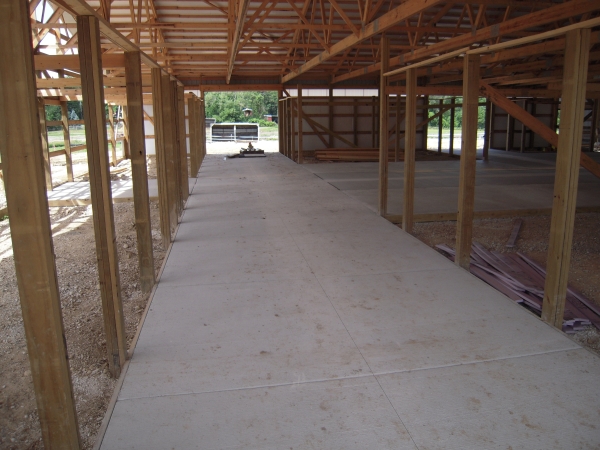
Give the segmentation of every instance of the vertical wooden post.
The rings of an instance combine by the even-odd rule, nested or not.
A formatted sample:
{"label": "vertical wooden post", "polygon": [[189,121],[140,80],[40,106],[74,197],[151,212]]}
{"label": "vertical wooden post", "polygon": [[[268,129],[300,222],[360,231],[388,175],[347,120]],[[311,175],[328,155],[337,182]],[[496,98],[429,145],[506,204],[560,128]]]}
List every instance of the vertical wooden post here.
{"label": "vertical wooden post", "polygon": [[127,107],[125,104],[122,108],[122,116],[124,132],[123,148],[124,154],[125,159],[131,159],[130,139],[129,134],[129,127],[128,112]]}
{"label": "vertical wooden post", "polygon": [[488,99],[486,102],[485,108],[484,131],[483,158],[483,161],[489,161],[489,152],[491,136],[491,121],[490,121],[492,102]]}
{"label": "vertical wooden post", "polygon": [[387,79],[384,75],[389,70],[389,37],[382,36],[380,44],[380,67],[379,110],[379,122],[381,139],[379,141],[379,182],[378,211],[380,215],[384,217],[387,213],[388,181],[389,140],[387,139],[388,131],[388,123],[389,113],[387,100],[388,96],[386,88],[387,84]]}
{"label": "vertical wooden post", "polygon": [[299,85],[297,89],[298,91],[297,103],[298,113],[298,164],[303,164],[303,112],[302,89]]}
{"label": "vertical wooden post", "polygon": [[593,102],[593,112],[591,120],[591,124],[590,143],[588,151],[593,151],[595,142],[598,138],[600,131],[600,100],[596,98]]}
{"label": "vertical wooden post", "polygon": [[172,157],[173,159],[173,164],[174,184],[172,187],[174,194],[174,199],[176,207],[176,211],[177,217],[172,227],[176,227],[183,210],[183,197],[181,177],[181,154],[179,115],[179,108],[178,89],[177,82],[171,79],[170,82],[171,110],[172,129],[173,151]]}
{"label": "vertical wooden post", "polygon": [[355,97],[353,100],[353,141],[354,145],[358,145],[358,110],[357,100]]}
{"label": "vertical wooden post", "polygon": [[[442,152],[442,146],[443,124],[443,114],[439,114],[441,115],[438,118],[438,153],[441,154]],[[441,112],[443,107],[444,101],[445,100],[441,99],[439,101],[439,112]]]}
{"label": "vertical wooden post", "polygon": [[373,148],[378,147],[377,136],[376,126],[377,126],[376,118],[377,112],[376,101],[376,97],[372,97],[371,113],[371,117],[372,145]]}
{"label": "vertical wooden post", "polygon": [[102,301],[109,369],[112,377],[118,377],[126,357],[126,344],[120,286],[118,258],[114,222],[110,174],[108,156],[108,145],[106,133],[106,120],[104,100],[103,80],[99,25],[98,19],[93,16],[77,16],[78,46],[81,74],[84,118],[92,203],[100,288]]}
{"label": "vertical wooden post", "polygon": [[590,29],[567,31],[566,38],[562,93],[561,102],[561,117],[559,129],[554,193],[546,276],[542,313],[542,319],[562,330],[563,319],[571,252],[582,139],[584,110],[590,41]]}
{"label": "vertical wooden post", "polygon": [[111,159],[111,165],[116,166],[118,160],[116,150],[116,133],[114,119],[114,111],[112,105],[108,105],[108,113],[110,132]]}
{"label": "vertical wooden post", "polygon": [[467,54],[464,58],[463,83],[462,142],[461,150],[458,206],[455,263],[469,271],[470,264],[470,256],[472,240],[472,231],[474,210],[475,190],[478,112],[479,94],[479,80],[480,56]]}
{"label": "vertical wooden post", "polygon": [[46,189],[50,192],[53,188],[52,181],[51,164],[47,131],[45,105],[43,97],[39,97],[37,100],[38,109],[39,125],[41,140],[41,146],[44,163],[45,178],[46,184]]}
{"label": "vertical wooden post", "polygon": [[508,152],[512,150],[514,142],[514,130],[515,120],[507,111],[507,123],[506,142],[506,146],[505,150]]}
{"label": "vertical wooden post", "polygon": [[137,238],[138,262],[140,274],[140,284],[142,292],[149,293],[155,283],[154,262],[151,229],[149,197],[146,158],[142,87],[141,60],[140,52],[125,52],[125,64],[126,86],[130,149],[132,173],[135,221]]}
{"label": "vertical wooden post", "polygon": [[[524,152],[526,136],[526,129],[525,125],[522,121],[521,123],[520,136],[520,143],[519,148],[520,154]],[[523,102],[523,108],[526,112],[528,109],[528,103],[525,99]]]}
{"label": "vertical wooden post", "polygon": [[[329,89],[329,106],[328,111],[329,115],[328,122],[328,127],[330,131],[334,131],[334,114],[333,93],[333,89],[331,86]],[[334,144],[334,139],[333,134],[329,134],[328,139],[328,144],[329,142],[328,148],[333,148]]]}
{"label": "vertical wooden post", "polygon": [[[423,136],[422,141],[422,150],[425,151],[428,149],[428,129],[429,125],[427,121],[422,129]],[[425,121],[428,119],[429,105],[430,107],[429,100],[429,96],[425,95],[423,99],[423,104],[424,108],[422,110],[422,120]]]}
{"label": "vertical wooden post", "polygon": [[160,223],[163,249],[167,250],[171,240],[170,215],[170,207],[169,192],[167,184],[167,174],[165,148],[165,135],[163,115],[163,108],[164,98],[162,86],[162,76],[161,69],[151,68],[152,82],[152,92],[155,142],[157,173],[157,179],[159,203]]}
{"label": "vertical wooden post", "polygon": [[411,69],[407,70],[406,87],[405,129],[404,171],[403,207],[402,222],[402,227],[404,231],[411,233],[413,228],[414,216],[414,201],[415,167],[416,137],[417,117],[417,95],[416,91],[417,83],[417,78],[416,69]]}
{"label": "vertical wooden post", "polygon": [[198,135],[199,121],[197,115],[196,97],[194,96],[188,98],[187,105],[188,103],[188,116],[190,148],[190,172],[189,176],[192,178],[196,178],[199,168],[199,156],[200,156],[198,147],[200,139]]}
{"label": "vertical wooden post", "polygon": [[[529,133],[528,140],[528,148],[533,148],[534,146],[535,133],[534,133],[530,130],[527,132]],[[537,113],[537,105],[534,97],[531,103],[532,107],[531,114],[535,117]],[[524,130],[527,130],[526,126]]]}
{"label": "vertical wooden post", "polygon": [[184,86],[177,86],[177,107],[178,126],[180,149],[180,167],[181,173],[180,177],[182,198],[181,201],[184,205],[189,196],[188,166],[187,149],[185,109]]}
{"label": "vertical wooden post", "polygon": [[395,150],[395,154],[394,161],[397,162],[399,161],[400,151],[401,150],[400,145],[401,139],[400,128],[402,120],[401,121],[402,103],[402,97],[398,94],[396,97],[396,131]]}
{"label": "vertical wooden post", "polygon": [[292,97],[289,103],[291,119],[290,118],[291,132],[291,140],[290,157],[293,161],[297,161],[296,158],[296,118],[295,109],[296,103]]}
{"label": "vertical wooden post", "polygon": [[68,116],[67,101],[61,101],[61,117],[63,132],[63,136],[65,148],[65,153],[67,176],[67,181],[72,182],[74,181],[71,150],[70,139],[70,133],[68,121]]}
{"label": "vertical wooden post", "polygon": [[161,74],[162,81],[163,99],[163,107],[162,111],[163,115],[164,139],[165,157],[169,205],[169,216],[172,235],[178,223],[179,203],[179,192],[178,149],[176,126],[176,119],[175,96],[173,91],[173,87],[169,74]]}
{"label": "vertical wooden post", "polygon": [[206,120],[205,105],[206,107],[204,92],[200,90],[200,100],[197,104],[198,110],[198,116],[200,131],[200,144],[199,148],[201,153],[200,162],[200,166],[205,158],[207,152],[206,147]]}
{"label": "vertical wooden post", "polygon": [[450,128],[449,145],[449,155],[453,157],[454,143],[455,120],[456,98],[452,97],[451,102]]}
{"label": "vertical wooden post", "polygon": [[26,341],[44,447],[74,450],[81,448],[67,352],[65,342],[48,207],[41,141],[39,112],[36,96],[36,85],[32,51],[30,20],[27,3],[20,0],[0,1],[0,40],[5,43],[0,49],[0,150],[2,161],[14,259]]}
{"label": "vertical wooden post", "polygon": [[278,149],[280,154],[283,154],[283,146],[282,119],[283,115],[282,114],[282,106],[283,90],[279,88],[278,93],[278,104],[277,102],[278,110]]}

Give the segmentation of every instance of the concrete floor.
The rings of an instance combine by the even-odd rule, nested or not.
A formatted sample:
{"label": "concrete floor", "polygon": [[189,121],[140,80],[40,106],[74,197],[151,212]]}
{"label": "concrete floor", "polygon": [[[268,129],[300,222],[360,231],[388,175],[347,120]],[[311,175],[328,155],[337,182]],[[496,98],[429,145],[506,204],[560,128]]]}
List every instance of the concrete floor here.
{"label": "concrete floor", "polygon": [[227,160],[212,155],[205,159],[146,319],[101,447],[106,449],[510,449],[597,449],[600,445],[600,359],[422,243],[372,212],[369,208],[277,153],[261,159]]}
{"label": "concrete floor", "polygon": [[[490,150],[490,161],[486,162],[479,160],[477,164],[475,210],[482,211],[547,208],[552,206],[556,154],[549,153],[545,154],[524,153]],[[415,183],[415,214],[456,212],[457,207],[460,161],[417,161]],[[377,211],[378,199],[378,163],[337,163],[305,165],[307,169],[345,193],[368,205],[373,211]],[[403,202],[403,162],[389,164],[388,214],[402,214]],[[577,205],[581,207],[600,207],[600,180],[584,169],[580,169]],[[588,153],[591,157],[600,163],[600,154]],[[527,188],[527,196],[523,195],[523,188]]]}

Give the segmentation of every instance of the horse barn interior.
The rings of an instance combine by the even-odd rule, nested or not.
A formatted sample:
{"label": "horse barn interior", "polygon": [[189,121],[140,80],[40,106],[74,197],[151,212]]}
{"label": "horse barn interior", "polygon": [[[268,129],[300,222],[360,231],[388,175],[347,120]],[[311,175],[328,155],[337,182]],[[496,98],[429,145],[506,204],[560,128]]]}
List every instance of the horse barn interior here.
{"label": "horse barn interior", "polygon": [[[64,449],[275,448],[364,449],[598,448],[600,444],[600,357],[566,333],[600,326],[600,290],[580,292],[587,281],[568,276],[574,260],[586,253],[588,283],[598,283],[598,232],[600,205],[600,119],[600,2],[591,0],[4,0],[0,1],[0,172],[6,198],[0,212],[0,241],[12,249],[0,251],[0,260],[10,257],[22,345],[5,351],[13,334],[3,331],[0,380],[0,447]],[[205,123],[208,92],[275,90],[278,94],[278,150],[261,158],[231,158],[209,153]],[[96,305],[75,327],[82,336],[98,323],[96,370],[79,374],[81,355],[71,340],[71,302],[64,299],[77,282],[64,285],[62,225],[53,223],[53,208],[90,208],[89,225]],[[119,224],[122,203],[132,203],[130,253],[144,302],[135,321],[130,317]],[[509,240],[519,252],[490,251],[476,240],[478,220],[506,219],[514,228]],[[543,261],[528,257],[515,241],[526,218],[544,219]],[[435,249],[415,237],[426,224],[444,226],[452,236]],[[94,377],[110,380],[107,398],[85,400]],[[131,182],[123,195],[113,175],[123,162],[130,166]],[[48,126],[63,129],[64,149],[54,151],[48,144]],[[32,412],[10,399],[10,389],[26,391]],[[53,181],[53,161],[64,161],[65,183]],[[74,126],[84,126],[85,141],[75,146],[69,134]],[[76,155],[86,155],[86,176],[82,179],[74,169]],[[82,101],[82,117],[69,117],[67,101]],[[46,106],[60,106],[61,120],[47,120]],[[25,374],[10,371],[18,357],[29,364]],[[88,408],[101,418],[88,424]],[[0,297],[4,322],[9,305]],[[450,117],[449,136],[441,119]],[[574,234],[578,222],[588,226]],[[2,264],[2,279],[11,278]]]}

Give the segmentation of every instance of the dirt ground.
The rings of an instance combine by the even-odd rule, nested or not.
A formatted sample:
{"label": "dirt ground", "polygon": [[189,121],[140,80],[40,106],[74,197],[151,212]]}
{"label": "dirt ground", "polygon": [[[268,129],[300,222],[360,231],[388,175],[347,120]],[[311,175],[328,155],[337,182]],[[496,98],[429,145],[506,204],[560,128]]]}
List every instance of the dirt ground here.
{"label": "dirt ground", "polygon": [[[63,317],[81,436],[86,450],[92,448],[116,381],[108,376],[105,342],[99,290],[91,206],[49,208],[50,212]],[[8,220],[1,220],[0,225],[0,367],[0,449],[43,449],[33,390],[29,361],[27,355],[13,259]],[[140,290],[133,203],[119,203],[114,205],[114,211],[121,285],[128,343],[133,339],[148,299]],[[160,236],[158,202],[151,202],[151,214],[155,267],[157,272],[164,258]],[[126,164],[113,170],[121,177],[129,176]],[[60,179],[60,166],[52,168],[56,179]],[[79,179],[85,179],[85,171],[78,171]]]}
{"label": "dirt ground", "polygon": [[[482,244],[490,250],[505,253],[521,252],[529,256],[538,263],[545,266],[550,234],[550,216],[536,216],[534,217],[523,217],[523,224],[514,248],[507,248],[506,244],[513,229],[515,218],[495,219],[479,219],[474,221],[473,240]],[[600,227],[600,213],[576,214],[569,279],[569,284],[575,288],[596,304],[600,306],[600,236],[597,231]],[[442,244],[455,248],[456,222],[415,223],[413,235],[430,246]],[[600,354],[600,332],[592,326],[571,336],[580,343]]]}

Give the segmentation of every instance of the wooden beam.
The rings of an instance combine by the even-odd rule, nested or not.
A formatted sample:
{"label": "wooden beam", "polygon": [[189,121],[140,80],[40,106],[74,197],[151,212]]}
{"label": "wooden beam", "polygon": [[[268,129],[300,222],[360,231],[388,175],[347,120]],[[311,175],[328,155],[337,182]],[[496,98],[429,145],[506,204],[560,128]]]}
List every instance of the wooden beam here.
{"label": "wooden beam", "polygon": [[45,106],[44,102],[42,98],[37,99],[38,106],[39,128],[40,132],[42,153],[44,162],[44,168],[46,184],[46,190],[51,191],[53,190],[52,176],[47,129],[47,124]]}
{"label": "wooden beam", "polygon": [[[596,0],[573,0],[540,10],[482,28],[470,33],[465,34],[414,50],[391,58],[390,62],[391,66],[417,61],[430,56],[447,52],[479,42],[540,26],[596,10],[598,9]],[[334,78],[332,83],[336,83],[379,71],[380,65],[377,63]]]}
{"label": "wooden beam", "polygon": [[61,118],[64,144],[65,148],[65,153],[67,176],[67,182],[73,182],[74,178],[73,173],[73,169],[71,153],[70,134],[67,103],[66,101],[61,101]]}
{"label": "wooden beam", "polygon": [[19,0],[0,1],[0,39],[5,43],[0,49],[0,148],[14,261],[28,354],[43,443],[44,447],[75,450],[81,447],[62,318],[61,306],[48,208],[35,86],[30,21],[26,2]]}
{"label": "wooden beam", "polygon": [[456,243],[456,254],[455,263],[469,271],[472,239],[472,233],[475,193],[475,180],[477,141],[478,107],[479,101],[479,79],[480,55],[466,55],[464,59],[464,65],[462,129],[462,143],[460,164],[459,192]]}
{"label": "wooden beam", "polygon": [[[489,98],[491,102],[506,111],[512,116],[526,125],[531,130],[542,137],[552,146],[557,147],[559,139],[559,135],[554,131],[543,123],[538,119],[534,117],[518,105],[505,97],[501,92],[480,81],[481,90],[482,94]],[[580,153],[579,156],[580,165],[596,176],[600,178],[600,165],[587,155]]]}
{"label": "wooden beam", "polygon": [[184,205],[189,196],[188,166],[187,153],[186,131],[185,108],[184,90],[183,86],[176,86],[177,102],[177,124],[179,136],[180,150],[179,148],[180,156],[180,178],[181,186],[182,202]]}
{"label": "wooden beam", "polygon": [[241,37],[242,29],[243,31],[248,6],[251,0],[238,0],[238,9],[236,19],[235,30],[233,34],[233,41],[228,58],[228,62],[226,79],[226,83],[229,84],[231,77],[236,58]]}
{"label": "wooden beam", "polygon": [[586,82],[589,53],[590,29],[569,31],[566,35],[565,59],[562,96],[553,205],[547,265],[547,272],[542,309],[542,319],[556,327],[562,329],[572,244],[579,170],[579,155],[581,151]]}
{"label": "wooden beam", "polygon": [[103,90],[99,22],[95,16],[77,16],[79,53],[82,79],[83,108],[90,180],[90,195],[92,202],[100,290],[102,302],[109,370],[112,376],[118,378],[126,358],[126,345],[123,312],[121,298],[118,258],[113,212],[111,184],[108,157],[108,144],[106,134],[106,120]]}
{"label": "wooden beam", "polygon": [[298,92],[297,97],[298,121],[298,164],[303,164],[303,114],[302,89],[299,85],[296,92]]}
{"label": "wooden beam", "polygon": [[386,90],[387,80],[384,75],[386,71],[390,55],[389,44],[389,37],[382,36],[380,43],[380,56],[383,69],[381,73],[380,80],[379,123],[381,139],[379,141],[379,184],[378,207],[378,211],[381,216],[387,215],[388,193],[388,153],[389,142],[387,138],[388,134],[388,120],[389,116],[388,103],[388,95]]}
{"label": "wooden beam", "polygon": [[[178,125],[177,87],[176,83],[170,79],[168,75],[163,74],[163,89],[165,89],[169,98],[169,108],[164,108],[163,113],[165,116],[165,129],[169,133],[164,135],[171,141],[166,145],[167,153],[167,172],[168,176],[167,180],[174,207],[174,215],[171,216],[171,228],[173,233],[176,228],[183,209],[181,186],[181,164]],[[168,88],[165,83],[168,83]]]}
{"label": "wooden beam", "polygon": [[432,0],[425,2],[422,0],[408,0],[395,8],[369,23],[361,29],[358,35],[353,34],[343,39],[307,62],[297,69],[282,77],[282,83],[287,82],[328,60],[334,56],[375,35],[382,33],[389,28],[399,23],[409,17],[435,5],[442,2],[442,0]]}
{"label": "wooden beam", "polygon": [[142,292],[149,293],[155,284],[154,262],[151,229],[148,183],[146,157],[142,86],[141,65],[141,58],[139,52],[125,52],[126,63],[127,93],[127,105],[129,144],[131,159],[135,221],[137,239],[138,263],[140,274],[140,285]]}
{"label": "wooden beam", "polygon": [[401,74],[409,70],[428,66],[460,56],[465,54],[469,49],[469,47],[464,47],[464,48],[440,55],[436,57],[432,58],[416,63],[385,73],[384,76],[388,77]]}
{"label": "wooden beam", "polygon": [[193,96],[188,98],[187,102],[188,108],[189,137],[190,145],[190,171],[189,176],[194,179],[197,175],[199,170],[199,156],[200,156],[198,147],[199,143],[199,126],[198,109],[196,105],[197,100],[195,96]]}
{"label": "wooden beam", "polygon": [[415,160],[417,119],[417,111],[416,107],[417,99],[416,91],[417,79],[416,69],[411,69],[407,71],[406,86],[407,90],[405,114],[405,138],[404,161],[404,178],[402,227],[404,231],[411,233],[413,228],[414,218],[414,200],[415,178]]}
{"label": "wooden beam", "polygon": [[166,251],[169,247],[171,240],[170,207],[169,191],[167,185],[166,158],[164,144],[165,146],[165,136],[163,112],[163,103],[168,103],[168,98],[164,97],[162,86],[162,75],[160,69],[152,69],[153,97],[152,102],[153,108],[155,147],[156,157],[160,223],[163,249]]}

